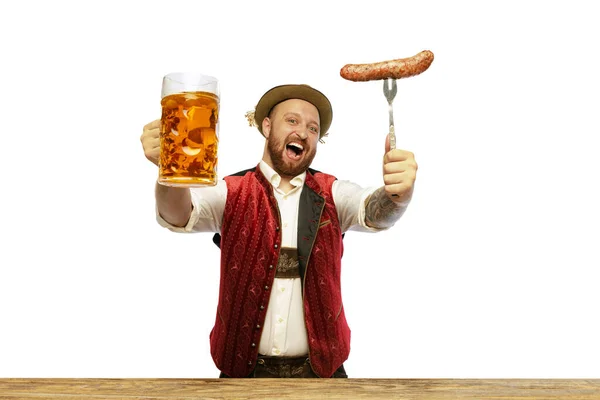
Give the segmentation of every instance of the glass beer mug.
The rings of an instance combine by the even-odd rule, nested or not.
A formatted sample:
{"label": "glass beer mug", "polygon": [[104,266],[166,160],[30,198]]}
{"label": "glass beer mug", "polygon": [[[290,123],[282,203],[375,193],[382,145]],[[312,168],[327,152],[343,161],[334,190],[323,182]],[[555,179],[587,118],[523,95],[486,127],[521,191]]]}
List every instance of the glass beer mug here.
{"label": "glass beer mug", "polygon": [[218,80],[213,77],[193,72],[170,73],[163,78],[161,98],[162,111],[160,133],[159,183],[167,186],[188,187],[215,186],[217,182],[217,165],[219,98]]}

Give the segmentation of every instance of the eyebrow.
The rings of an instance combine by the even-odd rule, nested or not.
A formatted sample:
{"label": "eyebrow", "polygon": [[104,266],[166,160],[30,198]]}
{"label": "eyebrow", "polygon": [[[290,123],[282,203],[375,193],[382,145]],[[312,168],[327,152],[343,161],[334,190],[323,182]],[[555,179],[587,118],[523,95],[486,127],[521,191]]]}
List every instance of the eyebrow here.
{"label": "eyebrow", "polygon": [[[285,118],[286,117],[292,115],[290,116],[294,116],[300,119],[302,119],[301,115],[295,112],[291,111],[284,113],[283,117]],[[317,126],[319,129],[320,131],[320,124],[315,120],[308,120],[308,123],[311,124],[311,123]]]}

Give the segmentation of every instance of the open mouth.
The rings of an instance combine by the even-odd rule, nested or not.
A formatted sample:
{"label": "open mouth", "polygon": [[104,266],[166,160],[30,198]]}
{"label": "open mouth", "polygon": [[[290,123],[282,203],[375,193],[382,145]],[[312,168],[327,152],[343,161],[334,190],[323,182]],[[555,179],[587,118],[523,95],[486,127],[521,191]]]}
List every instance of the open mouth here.
{"label": "open mouth", "polygon": [[295,142],[291,142],[286,145],[286,152],[288,157],[293,160],[299,160],[301,157],[304,151],[304,147],[301,145]]}

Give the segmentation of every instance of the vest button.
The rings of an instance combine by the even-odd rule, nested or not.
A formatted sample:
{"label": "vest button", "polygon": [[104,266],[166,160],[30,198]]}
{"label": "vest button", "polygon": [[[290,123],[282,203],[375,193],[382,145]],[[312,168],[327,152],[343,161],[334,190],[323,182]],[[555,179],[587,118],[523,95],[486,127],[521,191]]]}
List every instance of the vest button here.
{"label": "vest button", "polygon": [[261,310],[264,310],[264,306],[262,304],[260,307]]}
{"label": "vest button", "polygon": [[264,289],[267,290],[269,290],[269,286],[267,285],[265,285]]}
{"label": "vest button", "polygon": [[274,268],[273,265],[269,265],[269,269],[273,269]]}
{"label": "vest button", "polygon": [[277,243],[276,245],[275,243],[274,248],[276,248],[277,250],[278,246]]}
{"label": "vest button", "polygon": [[276,231],[279,231],[280,229],[280,228],[278,225],[276,228]]}
{"label": "vest button", "polygon": [[248,365],[252,366],[250,365],[252,365],[252,361],[248,361]]}
{"label": "vest button", "polygon": [[257,344],[253,343],[252,342],[251,347],[255,348],[253,347],[256,347],[256,345]]}
{"label": "vest button", "polygon": [[260,329],[261,326],[258,324],[256,325],[256,329]]}

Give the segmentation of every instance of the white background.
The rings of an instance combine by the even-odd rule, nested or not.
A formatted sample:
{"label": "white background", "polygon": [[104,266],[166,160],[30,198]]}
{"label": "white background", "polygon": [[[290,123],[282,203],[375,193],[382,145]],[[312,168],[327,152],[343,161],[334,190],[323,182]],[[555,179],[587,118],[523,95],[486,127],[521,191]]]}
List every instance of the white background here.
{"label": "white background", "polygon": [[327,93],[334,106],[334,118],[327,144],[320,146],[313,167],[366,186],[382,184],[381,165],[387,128],[387,108],[380,82],[353,83],[338,76],[342,65],[407,57],[429,48],[436,59],[425,74],[398,82],[398,94],[394,105],[399,147],[414,151],[419,167],[415,196],[406,215],[392,230],[381,234],[350,233],[346,236],[342,278],[346,312],[352,331],[352,351],[345,367],[352,377],[447,378],[600,378],[600,219],[598,119],[600,85],[599,26],[593,2],[575,1],[361,1],[302,1],[249,1],[91,2],[35,1],[3,2],[0,10],[2,147],[0,286],[0,377],[218,377],[210,355],[208,336],[214,321],[218,288],[219,253],[209,234],[179,235],[158,226],[154,213],[155,167],[145,159],[139,139],[144,124],[160,117],[160,84],[164,73],[193,69],[216,76],[221,80],[220,176],[257,165],[262,153],[263,139],[243,118],[266,90],[281,83],[307,83]]}

